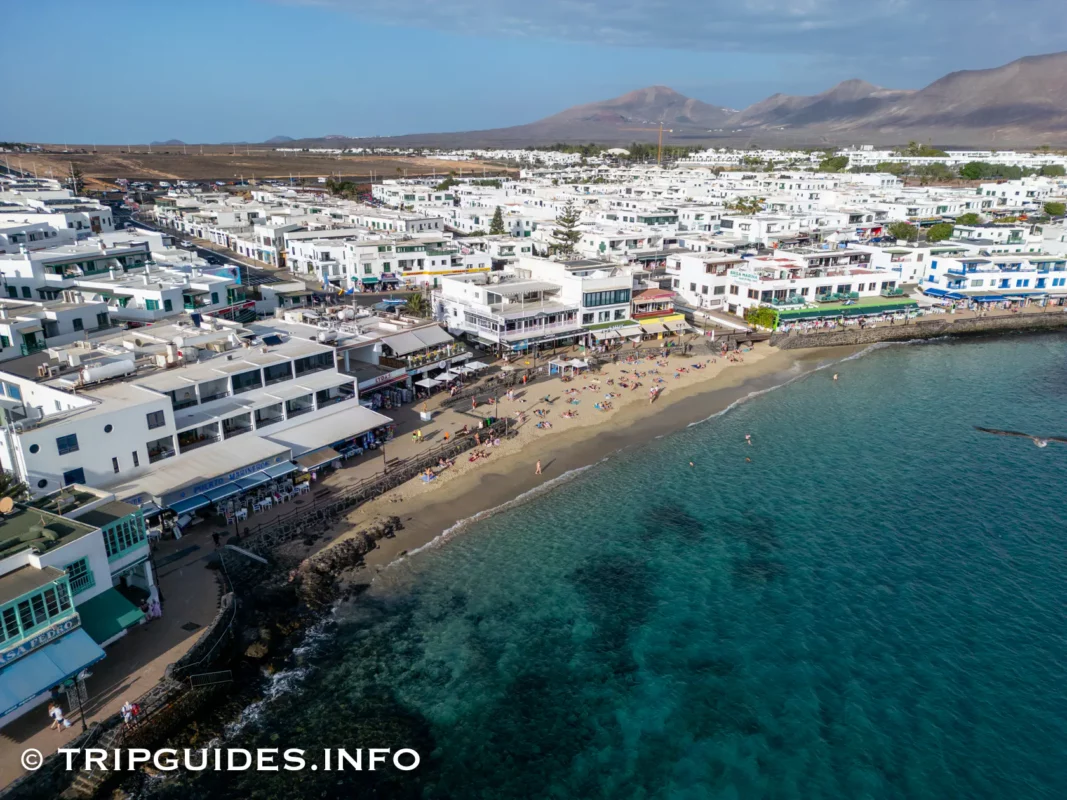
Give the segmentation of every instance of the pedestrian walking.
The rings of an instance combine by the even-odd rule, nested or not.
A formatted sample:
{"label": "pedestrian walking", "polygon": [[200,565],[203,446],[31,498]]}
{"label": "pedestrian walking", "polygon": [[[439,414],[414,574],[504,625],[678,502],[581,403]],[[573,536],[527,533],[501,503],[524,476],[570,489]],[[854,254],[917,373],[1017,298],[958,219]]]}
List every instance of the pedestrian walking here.
{"label": "pedestrian walking", "polygon": [[537,475],[541,475],[542,473],[542,467],[541,462],[539,459],[536,463],[535,474]]}

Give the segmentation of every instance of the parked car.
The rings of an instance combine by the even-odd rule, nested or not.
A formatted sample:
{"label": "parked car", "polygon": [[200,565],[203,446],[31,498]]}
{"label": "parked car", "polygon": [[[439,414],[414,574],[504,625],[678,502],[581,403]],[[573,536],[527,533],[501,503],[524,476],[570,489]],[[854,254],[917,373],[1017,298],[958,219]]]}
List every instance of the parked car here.
{"label": "parked car", "polygon": [[194,242],[187,240],[183,240],[179,243],[181,247],[188,248],[190,249],[195,247]]}

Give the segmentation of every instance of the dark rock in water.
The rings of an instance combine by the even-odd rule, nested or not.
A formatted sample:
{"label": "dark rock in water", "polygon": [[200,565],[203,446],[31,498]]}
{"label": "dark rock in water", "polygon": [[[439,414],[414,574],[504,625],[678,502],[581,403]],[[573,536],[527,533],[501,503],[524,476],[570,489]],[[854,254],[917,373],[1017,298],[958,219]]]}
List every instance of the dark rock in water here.
{"label": "dark rock in water", "polygon": [[399,517],[393,516],[376,521],[350,538],[338,543],[303,561],[295,571],[293,577],[299,597],[310,606],[317,607],[328,605],[338,598],[348,584],[358,582],[357,573],[362,566],[365,555],[376,546],[377,541],[404,528]]}
{"label": "dark rock in water", "polygon": [[699,538],[706,528],[705,523],[680,507],[671,505],[661,504],[650,508],[643,521],[642,534],[644,541],[649,541],[665,536],[672,536],[685,540],[690,540]]}

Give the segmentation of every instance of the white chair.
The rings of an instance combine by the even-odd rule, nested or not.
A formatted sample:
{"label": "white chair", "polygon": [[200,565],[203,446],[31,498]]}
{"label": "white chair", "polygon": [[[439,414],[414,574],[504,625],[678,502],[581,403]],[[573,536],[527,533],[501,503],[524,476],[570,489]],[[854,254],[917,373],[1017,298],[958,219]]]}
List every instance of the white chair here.
{"label": "white chair", "polygon": [[253,502],[252,509],[253,513],[260,513],[264,510],[261,502]]}
{"label": "white chair", "polygon": [[238,509],[235,513],[235,518],[239,521],[243,521],[247,520],[248,516],[248,509],[243,507]]}
{"label": "white chair", "polygon": [[262,499],[260,503],[261,508],[268,509],[272,508],[273,504],[273,498],[268,496]]}

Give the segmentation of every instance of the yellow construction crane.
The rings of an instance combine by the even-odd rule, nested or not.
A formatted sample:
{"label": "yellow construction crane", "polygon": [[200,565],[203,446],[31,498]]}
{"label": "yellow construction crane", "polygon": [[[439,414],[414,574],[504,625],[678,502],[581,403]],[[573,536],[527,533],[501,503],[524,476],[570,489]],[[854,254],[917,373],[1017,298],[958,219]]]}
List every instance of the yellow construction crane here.
{"label": "yellow construction crane", "polygon": [[638,127],[633,127],[621,128],[622,131],[641,131],[643,132],[658,131],[657,165],[661,164],[663,141],[663,133],[673,133],[673,129],[668,129],[664,128],[663,123],[660,123],[658,128]]}

